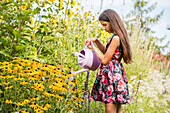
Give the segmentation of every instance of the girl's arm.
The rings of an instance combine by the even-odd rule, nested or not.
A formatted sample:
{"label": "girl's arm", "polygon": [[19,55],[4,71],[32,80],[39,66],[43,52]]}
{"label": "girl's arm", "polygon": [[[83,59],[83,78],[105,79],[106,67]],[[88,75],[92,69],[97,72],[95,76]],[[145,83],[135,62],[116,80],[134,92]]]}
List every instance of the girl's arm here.
{"label": "girl's arm", "polygon": [[103,65],[107,65],[112,57],[117,47],[120,46],[120,40],[118,36],[114,36],[114,37],[111,42],[105,54],[104,55],[104,56],[100,54],[100,53],[95,46],[92,40],[91,43],[87,46],[94,51],[99,59]]}
{"label": "girl's arm", "polygon": [[86,42],[87,43],[93,41],[91,42],[95,42],[95,43],[99,49],[104,55],[105,51],[105,45],[104,45],[96,38],[89,38],[91,39],[87,39]]}
{"label": "girl's arm", "polygon": [[104,45],[96,38],[95,44],[96,44],[100,51],[104,54],[105,52],[105,45]]}

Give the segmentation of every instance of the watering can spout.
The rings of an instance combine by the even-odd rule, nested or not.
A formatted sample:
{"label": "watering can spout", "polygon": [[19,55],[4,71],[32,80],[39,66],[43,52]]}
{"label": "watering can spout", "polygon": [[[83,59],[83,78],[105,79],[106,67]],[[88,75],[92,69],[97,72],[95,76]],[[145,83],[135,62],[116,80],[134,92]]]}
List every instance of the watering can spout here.
{"label": "watering can spout", "polygon": [[74,76],[79,73],[87,71],[88,71],[90,70],[85,68],[77,71],[71,71],[71,75],[72,73],[73,75]]}

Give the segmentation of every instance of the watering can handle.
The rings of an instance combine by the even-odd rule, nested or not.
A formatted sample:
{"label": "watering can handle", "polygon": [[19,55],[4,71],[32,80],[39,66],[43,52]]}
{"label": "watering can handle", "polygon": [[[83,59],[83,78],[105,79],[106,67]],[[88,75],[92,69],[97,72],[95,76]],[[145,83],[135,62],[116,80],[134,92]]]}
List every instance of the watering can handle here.
{"label": "watering can handle", "polygon": [[85,49],[87,49],[87,47],[90,43],[91,42],[85,44]]}
{"label": "watering can handle", "polygon": [[78,57],[80,56],[84,58],[86,57],[82,54],[78,52],[74,52],[74,55]]}

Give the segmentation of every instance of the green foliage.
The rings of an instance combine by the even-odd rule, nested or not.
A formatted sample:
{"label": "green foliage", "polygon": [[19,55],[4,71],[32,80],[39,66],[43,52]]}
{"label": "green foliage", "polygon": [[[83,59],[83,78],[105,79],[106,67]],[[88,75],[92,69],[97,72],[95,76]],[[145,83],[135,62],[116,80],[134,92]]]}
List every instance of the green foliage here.
{"label": "green foliage", "polygon": [[137,21],[140,23],[140,27],[146,34],[151,33],[151,40],[155,40],[154,45],[157,48],[155,48],[157,52],[161,52],[165,50],[164,49],[168,47],[169,43],[170,42],[168,42],[162,46],[161,46],[157,44],[158,42],[161,43],[163,39],[167,37],[156,37],[152,35],[156,32],[154,31],[153,31],[151,27],[157,23],[161,18],[163,16],[164,10],[163,10],[159,12],[155,15],[152,18],[150,15],[154,10],[156,7],[157,3],[152,3],[154,4],[149,5],[149,1],[147,0],[135,0],[134,3],[134,9],[129,12],[130,13],[126,15],[126,19],[125,22],[127,26],[127,28],[129,32],[130,36],[132,36],[133,32],[132,34],[133,29],[132,31],[134,24],[134,22]]}

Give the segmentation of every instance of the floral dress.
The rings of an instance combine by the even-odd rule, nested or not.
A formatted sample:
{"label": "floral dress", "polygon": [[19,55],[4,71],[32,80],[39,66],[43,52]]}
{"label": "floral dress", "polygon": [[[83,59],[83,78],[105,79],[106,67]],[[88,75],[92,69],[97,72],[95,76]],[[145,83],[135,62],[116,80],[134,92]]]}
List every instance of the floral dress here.
{"label": "floral dress", "polygon": [[[93,86],[90,98],[92,100],[100,101],[104,103],[114,103],[129,104],[130,102],[128,87],[128,83],[125,71],[121,62],[122,56],[122,47],[120,46],[118,47],[117,47],[114,54],[108,64],[105,67],[101,62],[101,64],[98,71],[95,82]],[[106,46],[106,50],[105,50],[106,52],[108,48],[112,39],[113,37],[114,39],[115,33],[109,40]]]}

